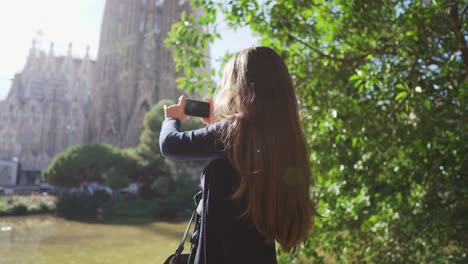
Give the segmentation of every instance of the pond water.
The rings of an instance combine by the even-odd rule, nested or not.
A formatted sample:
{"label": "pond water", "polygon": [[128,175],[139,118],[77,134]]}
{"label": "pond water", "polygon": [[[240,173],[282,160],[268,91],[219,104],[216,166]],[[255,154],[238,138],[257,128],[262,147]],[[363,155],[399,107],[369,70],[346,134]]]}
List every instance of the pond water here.
{"label": "pond water", "polygon": [[186,222],[175,223],[161,222],[151,222],[131,224],[99,224],[70,221],[51,216],[27,216],[23,217],[0,217],[0,264],[68,264],[79,264],[83,263],[90,264],[108,264],[163,263],[167,256],[175,250],[186,226]]}

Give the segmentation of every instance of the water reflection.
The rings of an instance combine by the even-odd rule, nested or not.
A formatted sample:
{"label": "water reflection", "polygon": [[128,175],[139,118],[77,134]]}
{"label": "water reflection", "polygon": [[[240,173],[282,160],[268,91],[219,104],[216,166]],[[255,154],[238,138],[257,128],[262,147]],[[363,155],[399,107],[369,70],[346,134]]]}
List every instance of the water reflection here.
{"label": "water reflection", "polygon": [[42,217],[38,217],[30,218],[27,217],[23,218],[0,218],[0,227],[2,227],[3,232],[0,233],[0,243],[6,243],[4,242],[15,243],[38,243],[47,238],[55,234],[56,230],[54,223],[57,221],[53,218]]}
{"label": "water reflection", "polygon": [[0,218],[0,264],[10,264],[32,263],[36,264],[75,263],[162,263],[165,257],[175,249],[185,227],[185,223],[173,223],[157,222],[141,225],[114,225],[94,224],[69,221],[51,216],[30,216],[26,217],[8,217]]}

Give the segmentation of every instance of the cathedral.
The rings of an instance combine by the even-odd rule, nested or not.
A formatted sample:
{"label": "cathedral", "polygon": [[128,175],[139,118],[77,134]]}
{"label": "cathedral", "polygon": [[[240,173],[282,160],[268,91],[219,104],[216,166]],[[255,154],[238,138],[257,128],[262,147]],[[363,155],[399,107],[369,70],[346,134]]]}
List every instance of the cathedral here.
{"label": "cathedral", "polygon": [[17,161],[21,166],[21,171],[37,172],[45,168],[55,155],[71,145],[83,142],[87,119],[85,110],[90,103],[90,93],[93,82],[96,63],[90,59],[88,49],[83,59],[77,59],[72,56],[72,47],[70,43],[67,56],[54,56],[53,42],[47,53],[36,48],[36,44],[34,40],[26,62],[21,73],[15,75],[7,98],[0,102],[0,141],[0,159],[6,161]]}
{"label": "cathedral", "polygon": [[[0,160],[9,164],[20,164],[14,170],[0,164],[0,184],[24,184],[32,182],[56,155],[71,145],[85,143],[108,143],[121,147],[130,147],[138,144],[144,116],[151,106],[162,99],[177,99],[183,92],[176,88],[175,79],[181,74],[176,72],[171,51],[163,43],[173,23],[179,19],[182,11],[191,12],[189,1],[177,0],[107,0],[102,21],[97,61],[90,59],[88,47],[83,57],[79,58],[72,54],[72,45],[70,43],[67,56],[55,56],[53,42],[48,51],[38,49],[34,40],[23,70],[15,75],[7,98],[0,102]],[[18,169],[19,178],[8,177],[7,173]]]}

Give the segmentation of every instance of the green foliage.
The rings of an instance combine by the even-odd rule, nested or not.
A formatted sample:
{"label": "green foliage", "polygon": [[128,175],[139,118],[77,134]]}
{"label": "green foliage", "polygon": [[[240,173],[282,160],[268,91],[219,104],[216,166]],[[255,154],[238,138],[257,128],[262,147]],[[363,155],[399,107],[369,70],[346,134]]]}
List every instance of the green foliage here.
{"label": "green foliage", "polygon": [[55,211],[56,207],[56,198],[53,196],[41,196],[37,195],[23,196],[18,196],[6,196],[0,197],[0,216],[12,216],[28,214],[45,213],[49,213]]}
{"label": "green foliage", "polygon": [[117,219],[126,219],[130,218],[137,219],[148,219],[153,221],[154,215],[154,200],[137,199],[132,199],[124,198],[122,195],[116,194],[113,209],[113,216],[114,220]]}
{"label": "green foliage", "polygon": [[303,128],[309,145],[314,183],[314,194],[319,202],[318,209],[325,218],[317,219],[316,231],[295,254],[288,255],[281,253],[278,259],[283,263],[297,262],[301,259],[313,258],[317,263],[331,257],[341,263],[381,262],[406,263],[441,263],[466,261],[468,248],[468,195],[466,123],[468,91],[467,76],[468,62],[466,4],[462,1],[296,1],[292,0],[270,1],[233,0],[216,5],[213,0],[193,0],[191,5],[205,9],[206,13],[198,21],[185,17],[173,26],[166,43],[173,48],[178,67],[185,67],[186,77],[178,85],[188,90],[202,91],[207,84],[195,75],[203,66],[204,54],[199,53],[210,43],[201,41],[199,36],[210,36],[210,42],[219,35],[215,21],[216,13],[222,12],[230,28],[249,26],[260,39],[262,44],[273,48],[282,56],[287,64],[294,82],[299,101]]}
{"label": "green foliage", "polygon": [[101,221],[105,221],[109,220],[112,216],[113,202],[112,198],[109,194],[102,190],[97,190],[91,195],[86,195],[82,194],[78,195],[68,194],[61,195],[57,201],[56,209],[58,214],[64,217],[69,219],[80,220],[95,221],[97,220]]}
{"label": "green foliage", "polygon": [[143,126],[143,130],[140,136],[140,143],[137,148],[138,154],[145,162],[157,161],[161,161],[161,156],[159,148],[159,136],[162,123],[164,120],[164,114],[163,105],[169,105],[175,103],[171,100],[162,100],[154,105],[146,114],[144,120]]}
{"label": "green foliage", "polygon": [[154,199],[141,199],[139,196],[133,199],[129,199],[117,194],[116,197],[113,210],[113,216],[116,218],[135,218],[151,219],[155,217],[157,218],[174,219],[182,216],[184,217],[190,215],[193,211],[195,207],[193,197],[197,192],[199,190],[197,181],[190,179],[189,175],[182,175],[177,180],[173,180],[169,177],[159,177],[149,186],[155,194],[151,198],[157,197]]}
{"label": "green foliage", "polygon": [[77,186],[85,176],[87,181],[106,182],[113,188],[119,188],[128,184],[130,176],[138,172],[138,160],[129,153],[120,150],[108,144],[85,144],[83,145],[75,145],[67,149],[55,157],[53,161],[49,164],[48,168],[43,171],[43,175],[47,181],[53,184],[66,187]]}
{"label": "green foliage", "polygon": [[181,175],[178,180],[173,183],[173,191],[167,196],[162,199],[156,201],[154,205],[154,211],[156,217],[167,218],[172,218],[180,216],[190,215],[193,211],[195,207],[193,196],[200,190],[197,185],[198,181],[190,179],[189,175]]}
{"label": "green foliage", "polygon": [[188,92],[196,91],[203,91],[198,88],[203,86],[209,93],[214,91],[216,87],[211,78],[217,73],[214,69],[210,72],[198,69],[205,69],[207,59],[206,56],[207,45],[220,37],[219,33],[215,31],[210,31],[204,30],[202,26],[215,23],[217,15],[217,9],[214,1],[207,1],[193,0],[191,4],[198,7],[203,6],[205,12],[196,18],[193,14],[182,13],[180,21],[173,24],[165,43],[170,46],[179,48],[174,49],[174,60],[176,64],[176,71],[183,70],[185,76],[177,78],[176,82],[179,88],[184,89]]}

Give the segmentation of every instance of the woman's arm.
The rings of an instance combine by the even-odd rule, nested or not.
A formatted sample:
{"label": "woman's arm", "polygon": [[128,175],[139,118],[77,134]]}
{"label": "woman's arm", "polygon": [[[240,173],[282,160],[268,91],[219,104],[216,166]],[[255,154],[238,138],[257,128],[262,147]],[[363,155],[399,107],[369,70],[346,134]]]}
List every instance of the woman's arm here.
{"label": "woman's arm", "polygon": [[225,157],[223,144],[219,139],[218,131],[224,121],[218,122],[203,128],[183,132],[179,132],[180,126],[180,120],[173,118],[166,118],[163,122],[159,139],[160,148],[161,154],[165,157],[177,160],[187,160],[208,159]]}

